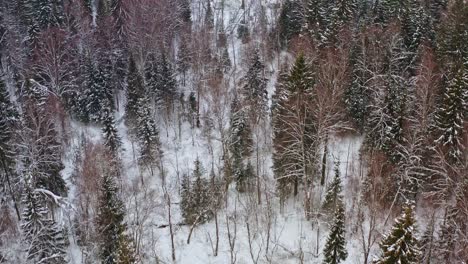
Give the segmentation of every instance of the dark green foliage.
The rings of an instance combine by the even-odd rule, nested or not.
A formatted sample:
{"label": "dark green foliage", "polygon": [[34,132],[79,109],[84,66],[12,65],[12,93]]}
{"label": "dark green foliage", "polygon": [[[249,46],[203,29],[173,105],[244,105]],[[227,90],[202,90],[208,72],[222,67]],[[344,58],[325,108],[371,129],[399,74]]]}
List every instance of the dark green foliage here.
{"label": "dark green foliage", "polygon": [[351,76],[351,82],[345,92],[344,98],[348,113],[352,118],[358,129],[362,132],[364,129],[369,112],[369,105],[371,101],[369,88],[367,87],[367,83],[370,78],[369,74],[366,68],[366,58],[364,55],[362,44],[355,42],[352,48],[350,56],[350,67],[352,71]]}
{"label": "dark green foliage", "polygon": [[223,72],[226,73],[231,69],[232,65],[231,60],[229,54],[228,48],[226,46],[223,50],[220,61],[223,68]]}
{"label": "dark green foliage", "polygon": [[259,113],[259,117],[266,112],[268,107],[267,105],[268,101],[267,84],[267,80],[264,75],[264,66],[260,59],[259,54],[257,49],[253,55],[248,71],[244,77],[243,82],[244,83],[242,92],[244,97],[244,100],[250,108],[251,113]]}
{"label": "dark green foliage", "polygon": [[280,43],[282,47],[286,47],[291,40],[300,33],[302,26],[303,22],[302,13],[302,6],[300,2],[296,0],[287,0],[283,3],[280,15],[278,19],[278,31]]}
{"label": "dark green foliage", "polygon": [[180,41],[179,50],[178,48],[177,68],[178,72],[180,72],[183,76],[183,85],[185,85],[186,73],[189,69],[192,62],[192,53],[190,50],[188,43],[188,39],[182,37]]}
{"label": "dark green foliage", "polygon": [[217,205],[216,197],[218,195],[215,190],[214,192],[209,181],[203,176],[204,172],[200,161],[197,159],[194,163],[195,167],[191,177],[195,180],[191,181],[186,174],[182,179],[181,188],[181,203],[180,203],[182,215],[186,224],[193,225],[199,225],[211,219],[214,215],[214,211]]}
{"label": "dark green foliage", "polygon": [[247,24],[245,20],[243,18],[239,24],[237,30],[237,34],[238,38],[242,40],[243,43],[247,43],[249,38],[249,29]]}
{"label": "dark green foliage", "polygon": [[462,0],[455,0],[446,17],[441,24],[437,36],[437,51],[442,60],[444,66],[455,67],[460,64],[468,62],[468,22],[468,4]]}
{"label": "dark green foliage", "polygon": [[159,138],[159,133],[152,115],[151,111],[149,107],[149,99],[145,96],[138,101],[137,124],[136,131],[138,139],[140,146],[140,152],[139,161],[141,165],[149,166],[154,165],[157,160],[161,157],[162,153]]}
{"label": "dark green foliage", "polygon": [[49,210],[45,203],[44,197],[39,193],[30,189],[28,189],[24,195],[23,201],[24,211],[23,209],[21,228],[22,232],[28,259],[33,263],[42,263],[59,264],[66,263],[66,238],[61,230],[54,221],[49,217]]}
{"label": "dark green foliage", "polygon": [[459,162],[463,160],[466,153],[464,150],[464,137],[465,133],[464,128],[464,122],[466,121],[468,108],[468,70],[465,66],[461,65],[456,69],[455,69],[448,84],[445,89],[442,101],[438,109],[438,113],[436,115],[436,126],[438,133],[438,137],[437,142],[448,148],[448,155],[451,161]]}
{"label": "dark green foliage", "polygon": [[77,115],[84,122],[89,122],[100,123],[105,116],[103,116],[106,107],[113,109],[113,92],[110,86],[110,81],[111,75],[109,67],[103,63],[99,64],[94,63],[91,59],[88,59],[85,66],[85,76],[84,89],[79,98],[79,107]]}
{"label": "dark green foliage", "polygon": [[125,205],[119,197],[119,191],[113,176],[105,175],[102,179],[100,187],[99,205],[97,219],[97,232],[100,234],[99,239],[99,247],[100,257],[103,264],[131,263],[135,263],[136,257],[134,253],[132,242],[130,238],[125,234],[127,228],[124,221],[125,213]]}
{"label": "dark green foliage", "polygon": [[138,116],[139,100],[144,96],[145,92],[144,86],[143,79],[139,73],[134,60],[131,56],[129,65],[127,81],[127,90],[126,94],[127,98],[127,103],[125,109],[125,122],[129,127],[132,134],[135,134],[135,131],[132,131],[136,128],[137,116]]}
{"label": "dark green foliage", "polygon": [[212,30],[214,27],[214,19],[213,12],[211,4],[211,0],[206,0],[207,6],[206,4],[205,18],[204,22],[205,28],[206,26],[208,30]]}
{"label": "dark green foliage", "polygon": [[153,98],[157,103],[158,98],[157,96],[158,92],[159,80],[159,68],[158,66],[159,62],[156,57],[154,53],[150,53],[145,63],[145,70],[144,68],[145,79],[147,91]]}
{"label": "dark green foliage", "polygon": [[122,144],[121,139],[118,134],[118,132],[115,123],[115,119],[113,111],[109,108],[107,108],[102,111],[104,111],[103,116],[103,126],[102,130],[104,138],[104,144],[113,155],[117,157],[119,149],[120,148]]}
{"label": "dark green foliage", "polygon": [[27,83],[23,100],[23,122],[21,128],[19,150],[23,155],[24,174],[33,188],[42,188],[52,192],[56,195],[67,196],[67,188],[65,182],[59,173],[64,167],[62,160],[62,148],[59,142],[58,134],[55,128],[53,116],[46,108],[47,104],[47,99],[42,90],[35,85],[31,85]]}
{"label": "dark green foliage", "polygon": [[191,5],[190,7],[191,0],[181,0],[180,3],[180,17],[181,17],[183,22],[186,23],[191,23]]}
{"label": "dark green foliage", "polygon": [[229,149],[231,154],[232,162],[232,166],[233,176],[236,180],[237,186],[239,191],[245,190],[244,184],[247,181],[245,171],[244,165],[244,161],[250,154],[252,150],[252,138],[250,126],[248,122],[246,114],[243,107],[237,97],[235,97],[231,105],[230,135],[230,140]]}
{"label": "dark green foliage", "polygon": [[328,185],[326,195],[323,204],[322,203],[322,208],[328,211],[334,212],[337,208],[337,206],[341,206],[339,203],[341,202],[342,198],[341,194],[342,190],[342,183],[340,175],[339,166],[339,162],[335,162],[334,174],[334,178],[332,182]]}
{"label": "dark green foliage", "polygon": [[[11,100],[1,73],[0,74],[0,113],[2,113],[0,116],[0,158],[9,168],[13,160],[14,153],[12,148],[13,144],[12,139],[13,141],[14,126],[18,120],[18,114]],[[4,164],[0,163],[0,168]]]}
{"label": "dark green foliage", "polygon": [[335,210],[333,223],[325,245],[324,252],[324,263],[329,264],[337,264],[343,261],[347,258],[348,254],[346,249],[345,232],[345,214],[343,201],[338,197],[337,206]]}
{"label": "dark green foliage", "polygon": [[167,105],[171,105],[175,98],[177,91],[177,85],[176,81],[174,77],[175,76],[172,67],[165,54],[166,53],[162,53],[161,59],[160,70],[161,70],[159,78],[160,78],[159,95],[164,101]]}
{"label": "dark green foliage", "polygon": [[304,55],[299,55],[296,60],[292,68],[287,75],[281,74],[279,84],[275,98],[274,110],[272,119],[274,132],[273,144],[274,152],[273,156],[275,177],[277,180],[277,185],[281,197],[284,198],[292,193],[297,196],[300,181],[312,172],[312,162],[316,153],[316,149],[313,138],[315,136],[314,127],[314,121],[313,116],[307,110],[313,97],[313,91],[315,83],[314,74],[311,67],[305,60]]}
{"label": "dark green foliage", "polygon": [[416,237],[416,227],[413,210],[413,206],[405,205],[402,214],[396,219],[391,231],[383,239],[380,244],[380,246],[382,253],[378,260],[374,263],[379,264],[392,264],[396,263],[409,264],[415,264],[420,263],[420,254],[419,243]]}

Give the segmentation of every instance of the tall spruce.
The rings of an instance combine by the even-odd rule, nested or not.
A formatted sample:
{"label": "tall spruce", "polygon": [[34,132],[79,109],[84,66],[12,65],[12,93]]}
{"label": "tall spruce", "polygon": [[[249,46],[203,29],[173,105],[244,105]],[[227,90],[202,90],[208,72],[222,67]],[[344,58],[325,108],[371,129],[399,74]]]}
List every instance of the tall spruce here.
{"label": "tall spruce", "polygon": [[27,259],[32,263],[43,263],[58,264],[67,263],[66,256],[66,239],[61,229],[57,224],[50,216],[50,212],[44,199],[43,194],[41,194],[28,187],[24,195],[23,202],[23,210],[21,228],[24,242],[26,246]]}
{"label": "tall spruce", "polygon": [[375,264],[392,264],[396,263],[415,264],[419,263],[421,254],[419,247],[419,243],[416,237],[416,225],[414,217],[413,206],[409,205],[405,205],[402,214],[396,219],[391,231],[383,239],[380,244],[382,252],[381,256],[376,260]]}
{"label": "tall spruce", "polygon": [[284,198],[291,194],[297,195],[300,182],[306,177],[310,176],[312,172],[312,163],[315,154],[314,139],[314,124],[312,114],[308,111],[310,102],[313,96],[313,89],[315,84],[314,73],[311,67],[307,62],[303,55],[299,55],[290,71],[279,84],[273,117],[274,139],[273,137],[274,153],[273,157],[275,177],[277,180],[277,186],[281,197]]}
{"label": "tall spruce", "polygon": [[100,191],[98,203],[97,228],[98,233],[100,234],[98,243],[99,245],[99,254],[103,264],[131,263],[136,263],[136,258],[131,239],[126,235],[127,227],[124,220],[125,216],[125,206],[119,196],[119,191],[113,176],[108,175],[104,175],[101,180],[100,187]]}
{"label": "tall spruce", "polygon": [[436,142],[448,148],[448,156],[452,162],[458,162],[463,161],[464,156],[466,155],[464,141],[465,132],[464,127],[467,118],[468,104],[468,67],[460,65],[451,76],[450,80],[444,91],[442,102],[436,115],[436,125],[439,136]]}
{"label": "tall spruce", "polygon": [[151,169],[162,155],[161,146],[159,139],[159,132],[158,130],[149,106],[149,100],[147,96],[144,96],[138,100],[137,125],[137,135],[140,146],[139,164],[149,166]]}
{"label": "tall spruce", "polygon": [[127,89],[126,93],[127,101],[125,108],[125,122],[129,127],[132,134],[135,134],[136,122],[138,116],[139,100],[144,96],[145,92],[143,80],[142,76],[139,73],[135,61],[131,55],[130,59],[128,72],[127,83]]}
{"label": "tall spruce", "polygon": [[66,196],[68,189],[60,173],[64,166],[62,160],[62,147],[59,141],[59,136],[55,127],[53,115],[47,108],[47,95],[43,89],[44,88],[32,83],[28,80],[25,85],[25,93],[22,99],[22,105],[23,115],[20,134],[19,151],[22,155],[23,173],[31,175],[31,183],[32,188],[42,188],[60,196]]}
{"label": "tall spruce", "polygon": [[250,108],[250,113],[259,113],[259,117],[267,111],[268,96],[267,89],[267,80],[264,75],[264,66],[260,58],[259,51],[255,50],[253,55],[251,59],[251,63],[247,72],[243,80],[244,83],[242,92],[244,96],[245,100]]}
{"label": "tall spruce", "polygon": [[370,78],[367,67],[367,59],[365,49],[362,44],[357,41],[356,40],[351,48],[350,57],[351,78],[351,82],[345,91],[344,98],[348,113],[352,118],[359,131],[363,132],[369,112],[369,105],[371,101],[369,88],[367,84]]}
{"label": "tall spruce", "polygon": [[342,199],[341,195],[342,189],[342,183],[340,175],[339,166],[340,162],[335,162],[334,175],[333,181],[328,185],[327,190],[322,207],[324,209],[329,211],[334,212],[337,207]]}
{"label": "tall spruce", "polygon": [[121,148],[122,142],[120,136],[118,135],[118,131],[116,127],[114,113],[109,107],[105,109],[104,108],[103,119],[103,126],[102,130],[104,138],[104,144],[108,149],[114,156],[115,157],[117,157],[120,146]]}
{"label": "tall spruce", "polygon": [[335,208],[334,217],[333,223],[325,245],[324,252],[324,263],[329,264],[337,264],[347,259],[348,253],[346,249],[345,230],[345,214],[344,205],[340,196],[337,202],[337,207]]}
{"label": "tall spruce", "polygon": [[0,113],[2,113],[0,116],[0,180],[1,184],[0,193],[9,194],[11,198],[19,220],[20,216],[17,193],[15,188],[19,179],[15,176],[14,169],[16,162],[16,156],[14,147],[15,141],[14,136],[15,128],[18,124],[18,114],[7,90],[7,88],[0,72]]}
{"label": "tall spruce", "polygon": [[233,176],[236,181],[236,189],[241,192],[245,191],[249,179],[246,176],[244,162],[250,154],[252,149],[252,138],[250,126],[244,109],[237,97],[236,96],[231,104],[230,134],[230,141],[229,148],[232,160],[232,170]]}
{"label": "tall spruce", "polygon": [[278,20],[278,30],[280,45],[285,48],[294,37],[298,36],[301,31],[303,17],[302,16],[302,5],[300,1],[294,0],[286,0],[283,4],[281,10]]}

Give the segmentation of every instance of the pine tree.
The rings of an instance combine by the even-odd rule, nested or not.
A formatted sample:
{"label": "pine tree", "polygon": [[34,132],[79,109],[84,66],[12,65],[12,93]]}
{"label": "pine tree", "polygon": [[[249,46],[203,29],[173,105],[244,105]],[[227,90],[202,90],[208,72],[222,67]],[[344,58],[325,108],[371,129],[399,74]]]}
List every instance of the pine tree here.
{"label": "pine tree", "polygon": [[334,171],[335,175],[333,180],[327,188],[327,190],[325,198],[322,207],[323,209],[331,211],[335,211],[336,207],[339,206],[339,201],[343,198],[341,197],[342,187],[342,183],[340,175],[339,166],[340,162],[335,162],[335,166]]}
{"label": "pine tree", "polygon": [[328,27],[328,22],[327,14],[329,14],[325,8],[324,0],[309,0],[306,2],[305,17],[306,22],[303,30],[307,32],[310,37],[317,41],[321,42],[324,38],[324,33]]}
{"label": "pine tree", "polygon": [[436,259],[440,261],[440,263],[450,263],[453,259],[455,251],[455,245],[457,240],[456,231],[456,225],[455,218],[456,220],[457,210],[452,206],[447,206],[446,209],[443,222],[440,225],[438,234],[438,238],[436,241],[436,246],[434,250],[434,255]]}
{"label": "pine tree", "polygon": [[252,147],[252,140],[250,127],[247,120],[246,114],[237,97],[235,97],[231,105],[230,136],[230,142],[229,147],[232,159],[232,167],[233,175],[237,183],[236,187],[239,192],[244,192],[248,180],[245,173],[244,164],[244,160],[250,155]]}
{"label": "pine tree", "polygon": [[184,176],[181,185],[181,202],[180,206],[185,223],[191,225],[197,225],[205,222],[209,220],[213,217],[213,208],[216,204],[214,198],[214,193],[208,180],[203,177],[204,170],[199,159],[197,158],[194,163],[194,169],[191,178],[195,179],[192,183],[186,174]]}
{"label": "pine tree", "polygon": [[49,210],[46,205],[43,197],[38,193],[31,189],[27,189],[23,199],[24,208],[22,216],[21,230],[22,230],[24,242],[27,246],[27,259],[33,263],[42,263],[59,264],[66,263],[66,254],[65,249],[66,247],[65,238],[61,230],[53,220],[49,218]]}
{"label": "pine tree", "polygon": [[129,65],[127,83],[127,92],[126,94],[127,98],[127,102],[125,110],[126,125],[130,127],[130,131],[135,134],[134,130],[136,126],[136,120],[138,115],[139,101],[145,93],[145,91],[142,77],[139,73],[134,60],[131,56]]}
{"label": "pine tree", "polygon": [[300,33],[302,25],[302,21],[303,19],[301,14],[302,12],[302,6],[300,2],[296,0],[286,0],[283,4],[278,20],[278,32],[281,46],[286,47],[291,40]]}
{"label": "pine tree", "polygon": [[175,97],[177,93],[177,83],[174,77],[175,76],[171,65],[167,58],[165,52],[161,56],[160,66],[160,70],[158,78],[157,97],[161,98],[167,107],[171,106],[174,101]]}
{"label": "pine tree", "polygon": [[138,101],[139,108],[138,106],[137,128],[137,132],[138,140],[140,144],[140,152],[139,161],[141,165],[146,165],[151,167],[157,160],[161,157],[162,153],[160,148],[159,133],[149,107],[149,99],[145,96]]}
{"label": "pine tree", "polygon": [[244,20],[246,19],[242,19],[239,24],[237,28],[237,35],[239,39],[241,39],[244,44],[248,42],[249,36],[249,29],[246,21]]}
{"label": "pine tree", "polygon": [[214,28],[214,20],[213,11],[211,5],[211,0],[206,0],[207,5],[206,8],[204,24],[210,31]]}
{"label": "pine tree", "polygon": [[352,70],[351,77],[351,82],[345,91],[344,100],[349,114],[360,131],[363,131],[366,123],[366,119],[369,114],[369,105],[371,101],[369,88],[367,87],[367,83],[370,77],[366,68],[366,58],[364,49],[361,44],[355,42],[351,49],[350,60],[350,66]]}
{"label": "pine tree", "polygon": [[337,202],[337,206],[335,210],[334,217],[334,221],[330,232],[325,245],[324,252],[324,263],[329,264],[337,264],[346,259],[348,255],[346,248],[345,233],[345,214],[343,202],[340,197]]}
{"label": "pine tree", "polygon": [[132,263],[136,263],[136,258],[131,239],[125,235],[127,227],[124,221],[125,215],[125,209],[124,204],[119,197],[119,191],[113,176],[106,175],[102,177],[100,189],[99,203],[97,219],[97,230],[100,235],[99,238],[99,243],[100,257],[103,263],[107,264]]}
{"label": "pine tree", "polygon": [[22,99],[23,115],[20,134],[19,152],[22,153],[22,161],[24,165],[24,173],[33,176],[30,183],[33,188],[42,188],[52,192],[56,195],[63,196],[67,196],[67,189],[66,184],[60,173],[64,166],[62,160],[62,148],[58,138],[58,134],[55,128],[54,120],[52,114],[47,109],[47,95],[37,86],[32,84],[28,81],[25,85],[25,93]]}
{"label": "pine tree", "polygon": [[453,161],[462,161],[464,157],[464,144],[463,140],[465,132],[464,129],[464,123],[467,117],[466,115],[468,107],[468,70],[466,66],[461,65],[458,69],[456,69],[444,92],[444,96],[436,118],[436,125],[439,136],[436,142],[448,148],[448,152],[449,158]]}
{"label": "pine tree", "polygon": [[303,55],[299,55],[296,60],[293,67],[286,76],[279,75],[282,79],[277,90],[277,98],[275,104],[275,108],[272,120],[273,124],[274,134],[273,142],[274,146],[274,156],[273,154],[275,176],[277,179],[277,185],[281,197],[284,198],[292,192],[297,195],[300,181],[312,173],[312,166],[311,162],[314,158],[316,151],[313,138],[315,134],[314,127],[313,116],[306,110],[313,97],[313,92],[315,83],[314,74],[311,67],[306,61]]}
{"label": "pine tree", "polygon": [[109,108],[105,108],[107,109],[104,109],[103,118],[103,126],[102,130],[104,138],[104,144],[113,155],[116,156],[122,143],[120,138],[115,124],[115,120],[113,111]]}
{"label": "pine tree", "polygon": [[223,72],[226,73],[231,69],[232,65],[227,47],[226,46],[223,50],[220,61],[223,68]]}
{"label": "pine tree", "polygon": [[433,215],[430,222],[429,223],[427,228],[422,237],[420,242],[421,246],[421,250],[422,254],[421,263],[428,264],[430,263],[433,258],[434,244],[434,232],[435,222],[434,215]]}
{"label": "pine tree", "polygon": [[178,50],[177,67],[178,72],[182,74],[183,80],[182,78],[183,83],[181,84],[185,85],[186,76],[186,72],[189,70],[192,60],[192,55],[190,50],[188,46],[188,40],[182,36]]}
{"label": "pine tree", "polygon": [[14,188],[18,179],[14,176],[13,169],[16,165],[14,146],[14,137],[15,127],[18,122],[18,114],[13,104],[10,99],[10,96],[8,92],[1,73],[0,74],[0,113],[2,113],[0,116],[0,180],[2,187],[0,187],[0,193],[9,193],[13,201],[18,218],[20,218],[18,202]]}
{"label": "pine tree", "polygon": [[110,75],[107,68],[104,64],[97,65],[89,59],[88,60],[85,67],[86,80],[84,84],[85,88],[81,94],[79,99],[81,108],[78,115],[85,122],[91,122],[100,123],[105,116],[102,115],[105,107],[109,107],[113,108],[113,98],[111,89],[109,86]]}
{"label": "pine tree", "polygon": [[189,24],[191,23],[192,16],[191,13],[191,0],[181,0],[180,3],[180,16],[183,22]]}
{"label": "pine tree", "polygon": [[337,18],[335,23],[337,23],[339,29],[351,22],[353,18],[357,8],[357,5],[355,0],[338,0],[334,3],[333,12],[335,13],[336,17]]}
{"label": "pine tree", "polygon": [[463,63],[468,62],[468,34],[465,33],[468,31],[468,23],[465,22],[468,20],[468,4],[462,0],[455,0],[447,13],[445,18],[441,24],[437,36],[437,51],[444,66],[449,69]]}
{"label": "pine tree", "polygon": [[152,53],[150,53],[145,63],[145,70],[144,68],[145,75],[146,89],[156,103],[157,103],[159,99],[160,101],[158,89],[160,80],[159,74],[160,76],[160,71],[159,62],[155,55]]}
{"label": "pine tree", "polygon": [[391,232],[384,237],[380,244],[380,247],[382,251],[381,257],[374,263],[379,264],[390,264],[397,263],[408,264],[419,263],[421,253],[418,245],[418,241],[415,236],[416,229],[415,225],[415,221],[413,213],[413,206],[405,205],[402,213],[396,220]]}
{"label": "pine tree", "polygon": [[259,113],[259,117],[267,111],[268,96],[267,89],[267,80],[264,75],[264,66],[260,59],[259,53],[257,49],[253,55],[250,66],[243,80],[244,83],[242,92],[247,103],[251,108],[251,113]]}

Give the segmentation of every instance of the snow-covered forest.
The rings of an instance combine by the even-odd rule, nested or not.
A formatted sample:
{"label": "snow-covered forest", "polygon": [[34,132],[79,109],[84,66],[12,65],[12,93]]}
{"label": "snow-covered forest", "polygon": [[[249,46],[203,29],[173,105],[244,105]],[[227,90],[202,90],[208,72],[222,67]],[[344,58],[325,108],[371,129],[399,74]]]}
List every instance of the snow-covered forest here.
{"label": "snow-covered forest", "polygon": [[0,0],[0,263],[23,264],[144,264],[148,263],[223,264],[299,263],[354,264],[468,264],[468,2],[464,0]]}

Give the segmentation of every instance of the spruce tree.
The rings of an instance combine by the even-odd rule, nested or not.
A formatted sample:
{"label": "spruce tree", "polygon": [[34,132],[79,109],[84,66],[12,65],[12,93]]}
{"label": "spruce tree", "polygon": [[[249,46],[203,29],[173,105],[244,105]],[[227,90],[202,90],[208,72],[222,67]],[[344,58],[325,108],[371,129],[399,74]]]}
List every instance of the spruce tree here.
{"label": "spruce tree", "polygon": [[134,256],[133,248],[131,239],[126,234],[127,228],[124,221],[125,213],[125,208],[123,203],[119,196],[119,191],[114,179],[115,178],[109,175],[103,175],[100,186],[100,192],[98,204],[97,229],[99,235],[99,252],[102,263],[108,264],[129,263],[136,263],[136,256]]}
{"label": "spruce tree", "polygon": [[207,29],[211,31],[214,27],[214,20],[213,11],[211,5],[211,0],[206,0],[206,9],[204,23],[205,27],[207,27]]}
{"label": "spruce tree", "polygon": [[175,99],[177,92],[177,84],[173,70],[171,64],[167,58],[165,53],[163,52],[161,56],[160,65],[159,64],[160,70],[158,78],[157,94],[156,96],[162,99],[167,108],[172,105]]}
{"label": "spruce tree", "polygon": [[467,117],[468,101],[468,70],[466,66],[460,65],[458,69],[455,69],[451,79],[445,89],[442,102],[436,115],[436,125],[439,136],[436,142],[448,148],[448,155],[451,160],[457,162],[463,160],[465,154],[463,138],[465,134],[464,123]]}
{"label": "spruce tree", "polygon": [[120,147],[122,143],[120,138],[115,124],[115,120],[113,111],[108,107],[109,108],[104,109],[103,118],[103,126],[102,130],[104,138],[104,144],[112,154],[116,157],[118,153]]}
{"label": "spruce tree", "polygon": [[192,17],[191,12],[191,0],[181,0],[180,3],[180,16],[183,22],[186,23],[190,24],[191,22]]}
{"label": "spruce tree", "polygon": [[334,218],[332,226],[324,248],[324,263],[329,264],[337,264],[343,261],[347,258],[348,254],[346,249],[345,232],[345,214],[343,201],[338,197],[337,206],[335,209]]}
{"label": "spruce tree", "polygon": [[245,191],[246,185],[249,179],[247,179],[244,169],[244,160],[250,155],[252,147],[252,140],[250,127],[247,120],[246,114],[237,97],[235,97],[231,105],[230,136],[230,142],[229,147],[231,155],[232,161],[232,167],[233,175],[237,185],[236,186],[237,190],[241,192]]}
{"label": "spruce tree", "polygon": [[11,100],[1,73],[0,74],[0,113],[2,113],[0,116],[0,183],[1,181],[0,193],[9,193],[12,199],[18,218],[20,218],[17,195],[16,195],[14,186],[15,186],[18,180],[14,175],[13,170],[16,162],[15,157],[16,155],[14,149],[14,137],[15,127],[18,122],[18,114]]}
{"label": "spruce tree", "polygon": [[145,75],[146,89],[147,91],[152,97],[155,102],[158,103],[161,98],[159,96],[158,87],[160,86],[159,81],[160,83],[160,70],[158,58],[152,53],[150,53],[145,63],[145,70],[144,68]]}
{"label": "spruce tree", "polygon": [[357,7],[356,1],[354,0],[338,0],[334,2],[333,13],[334,11],[336,17],[336,21],[338,28],[341,28],[346,25],[350,22],[354,22],[352,20],[356,11]]}
{"label": "spruce tree", "polygon": [[97,65],[97,64],[88,59],[85,72],[86,76],[86,80],[84,84],[85,88],[79,98],[81,107],[79,115],[83,121],[88,122],[101,123],[104,116],[102,115],[105,107],[109,107],[113,108],[113,97],[111,88],[109,87],[110,75],[106,66],[101,64]]}
{"label": "spruce tree", "polygon": [[190,49],[188,45],[188,41],[186,38],[182,37],[179,45],[177,63],[177,68],[178,72],[182,74],[182,84],[185,85],[186,78],[186,74],[190,67],[192,60],[192,55]]}
{"label": "spruce tree", "polygon": [[281,46],[286,47],[290,41],[296,36],[298,36],[301,30],[302,24],[302,5],[299,1],[295,0],[286,0],[283,4],[281,10],[278,20],[278,32]]}
{"label": "spruce tree", "polygon": [[135,134],[136,121],[138,116],[139,101],[145,93],[145,91],[142,77],[139,73],[134,60],[132,56],[130,59],[128,72],[127,83],[127,90],[126,94],[127,98],[127,103],[125,109],[125,120],[126,124],[130,127],[130,131]]}
{"label": "spruce tree", "polygon": [[334,174],[334,178],[333,180],[327,188],[327,190],[325,198],[322,207],[323,209],[328,210],[332,212],[335,211],[336,207],[339,206],[339,201],[343,198],[341,197],[342,187],[342,183],[340,175],[339,166],[340,162],[335,162]]}
{"label": "spruce tree", "polygon": [[304,31],[311,37],[315,40],[321,42],[324,38],[324,33],[328,26],[328,21],[327,16],[329,14],[325,8],[324,1],[322,0],[307,0],[306,4],[305,13],[305,20]]}
{"label": "spruce tree", "polygon": [[136,130],[138,139],[140,146],[140,150],[139,161],[141,165],[145,165],[150,166],[155,164],[155,163],[162,154],[160,147],[159,134],[157,127],[149,107],[149,99],[145,96],[138,101],[139,108],[138,106],[137,126]]}
{"label": "spruce tree", "polygon": [[34,263],[42,263],[59,264],[66,263],[66,247],[65,238],[61,230],[53,220],[49,218],[50,213],[43,196],[30,188],[28,188],[23,199],[24,211],[23,209],[21,228],[23,236],[24,242],[26,244],[28,260]]}
{"label": "spruce tree", "polygon": [[223,50],[220,61],[223,68],[223,72],[226,73],[231,69],[232,65],[232,63],[230,59],[229,52],[227,47],[226,46]]}
{"label": "spruce tree", "polygon": [[197,158],[194,163],[194,169],[191,178],[195,179],[192,182],[185,174],[182,180],[181,187],[181,198],[182,198],[180,206],[185,223],[191,225],[197,225],[205,222],[209,220],[213,217],[213,208],[216,204],[214,201],[214,193],[208,180],[203,177],[204,170],[199,159]]}
{"label": "spruce tree", "polygon": [[34,84],[33,86],[28,80],[25,85],[25,89],[22,101],[23,118],[21,126],[20,137],[19,152],[22,153],[22,160],[24,167],[24,173],[30,174],[32,177],[30,185],[34,188],[41,188],[50,191],[56,195],[62,196],[66,196],[68,190],[64,181],[60,173],[64,166],[62,160],[62,147],[59,141],[58,133],[55,127],[53,115],[47,109],[47,96],[43,90]]}
{"label": "spruce tree", "polygon": [[274,132],[273,145],[274,143],[274,170],[278,189],[282,198],[288,196],[291,192],[297,195],[299,184],[303,178],[312,173],[311,161],[313,160],[316,151],[314,145],[314,118],[307,109],[313,97],[315,81],[314,74],[311,67],[306,61],[303,55],[299,55],[289,73],[285,76],[280,75],[281,79],[277,91],[274,114],[272,119]]}
{"label": "spruce tree", "polygon": [[371,103],[370,92],[367,83],[370,78],[366,65],[366,58],[364,48],[361,43],[355,42],[352,47],[350,56],[351,82],[345,91],[344,98],[348,113],[352,118],[358,129],[362,132],[365,128],[366,120],[369,114],[369,104]]}
{"label": "spruce tree", "polygon": [[246,21],[244,20],[246,19],[242,19],[239,24],[237,30],[237,34],[238,38],[242,40],[242,43],[247,43],[247,42],[249,38],[249,29]]}
{"label": "spruce tree", "polygon": [[267,111],[268,96],[267,89],[267,80],[264,75],[264,66],[260,59],[259,55],[258,50],[255,50],[248,70],[243,80],[244,83],[242,92],[247,103],[251,108],[251,113],[259,113],[259,117]]}
{"label": "spruce tree", "polygon": [[414,207],[410,205],[405,205],[402,214],[396,219],[391,231],[383,239],[380,244],[382,252],[381,256],[376,260],[375,264],[392,264],[396,263],[409,264],[415,264],[419,263],[421,254],[415,232],[416,232],[416,227],[413,210]]}

